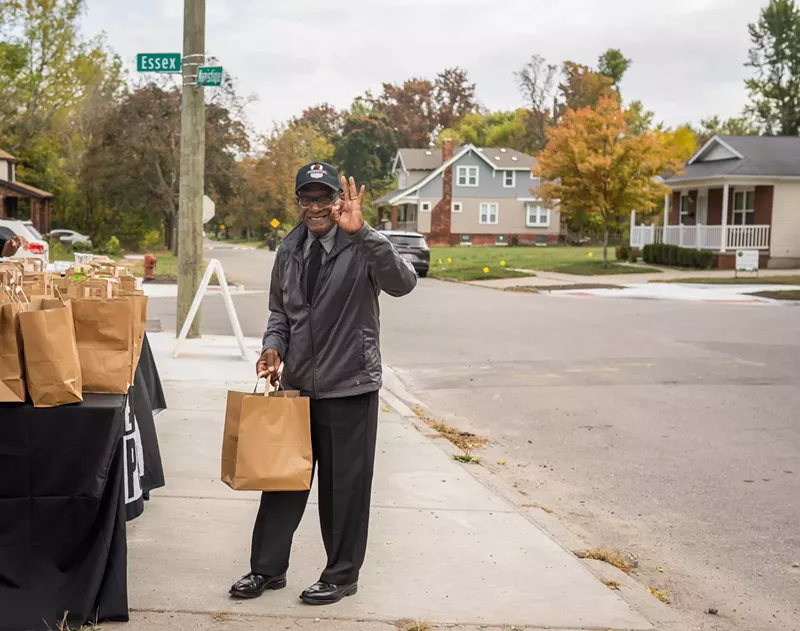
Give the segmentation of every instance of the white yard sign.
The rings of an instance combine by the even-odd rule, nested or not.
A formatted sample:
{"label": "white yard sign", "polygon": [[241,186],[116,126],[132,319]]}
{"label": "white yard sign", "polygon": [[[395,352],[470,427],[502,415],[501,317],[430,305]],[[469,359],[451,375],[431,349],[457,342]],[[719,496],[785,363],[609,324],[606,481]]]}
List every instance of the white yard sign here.
{"label": "white yard sign", "polygon": [[759,250],[736,250],[736,272],[758,272],[759,264]]}

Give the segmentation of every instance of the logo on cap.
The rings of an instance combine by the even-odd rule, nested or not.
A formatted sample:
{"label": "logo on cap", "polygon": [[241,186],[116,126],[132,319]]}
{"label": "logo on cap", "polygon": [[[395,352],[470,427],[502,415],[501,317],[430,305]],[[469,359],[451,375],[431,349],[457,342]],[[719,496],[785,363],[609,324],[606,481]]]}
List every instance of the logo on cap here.
{"label": "logo on cap", "polygon": [[323,178],[326,173],[323,166],[320,164],[313,164],[310,168],[308,173],[310,177],[317,179]]}

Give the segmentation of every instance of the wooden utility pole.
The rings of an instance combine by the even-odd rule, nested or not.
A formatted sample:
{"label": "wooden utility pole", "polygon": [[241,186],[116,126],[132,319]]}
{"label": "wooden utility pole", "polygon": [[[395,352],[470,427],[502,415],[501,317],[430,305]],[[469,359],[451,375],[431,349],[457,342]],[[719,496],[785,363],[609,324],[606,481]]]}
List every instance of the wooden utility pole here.
{"label": "wooden utility pole", "polygon": [[[181,330],[201,281],[203,273],[202,224],[202,210],[204,190],[205,126],[204,88],[196,86],[197,69],[205,63],[205,0],[184,0],[184,33],[182,77],[180,175],[179,198],[178,244],[178,278],[177,331]],[[201,332],[200,312],[198,313],[189,332],[188,337],[199,337]]]}

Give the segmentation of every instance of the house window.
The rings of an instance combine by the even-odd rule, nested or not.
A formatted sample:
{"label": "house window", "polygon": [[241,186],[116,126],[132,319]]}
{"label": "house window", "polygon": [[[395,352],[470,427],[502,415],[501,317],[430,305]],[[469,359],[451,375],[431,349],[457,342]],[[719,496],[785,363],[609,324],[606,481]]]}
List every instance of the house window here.
{"label": "house window", "polygon": [[459,166],[457,169],[457,185],[461,187],[477,187],[479,182],[478,173],[478,166]]}
{"label": "house window", "polygon": [[504,188],[513,188],[515,185],[515,178],[516,172],[508,170],[504,172]]}
{"label": "house window", "polygon": [[754,190],[736,190],[734,193],[734,202],[733,225],[753,225],[755,222],[755,194]]}
{"label": "house window", "polygon": [[480,219],[479,217],[480,224],[498,224],[498,203],[481,203],[480,206]]}
{"label": "house window", "polygon": [[462,202],[459,202],[453,201],[451,207],[451,212],[456,213],[461,213],[463,209],[463,207]]}
{"label": "house window", "polygon": [[403,189],[407,187],[407,175],[405,171],[401,171],[399,174],[398,179],[398,188]]}
{"label": "house window", "polygon": [[528,227],[548,227],[550,224],[550,210],[540,203],[528,203],[526,206],[526,223]]}
{"label": "house window", "polygon": [[431,202],[427,201],[425,202],[421,202],[420,207],[420,212],[431,212],[432,204]]}
{"label": "house window", "polygon": [[680,224],[683,225],[687,224],[688,219],[689,215],[689,199],[688,195],[684,194],[680,196]]}

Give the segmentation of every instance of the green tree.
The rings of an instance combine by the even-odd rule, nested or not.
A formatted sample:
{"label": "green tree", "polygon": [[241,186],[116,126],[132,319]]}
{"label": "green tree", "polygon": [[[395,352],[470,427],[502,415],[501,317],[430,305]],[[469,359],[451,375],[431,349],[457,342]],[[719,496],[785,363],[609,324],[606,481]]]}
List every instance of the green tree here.
{"label": "green tree", "polygon": [[800,12],[794,0],[770,0],[769,4],[762,10],[758,22],[749,24],[749,32],[752,44],[747,65],[754,69],[755,76],[746,80],[750,101],[745,111],[754,116],[765,133],[794,136],[800,134]]}
{"label": "green tree", "polygon": [[729,135],[740,136],[759,135],[759,131],[758,127],[749,116],[733,117],[724,120],[716,116],[701,120],[700,127],[694,130],[697,137],[698,146],[701,146],[714,136],[719,135]]}
{"label": "green tree", "polygon": [[600,74],[606,76],[612,81],[612,85],[616,90],[619,96],[620,92],[619,86],[625,74],[632,64],[632,60],[625,58],[620,49],[609,49],[599,57],[598,64],[598,70]]}
{"label": "green tree", "polygon": [[359,184],[365,184],[372,194],[377,190],[382,193],[392,181],[391,168],[398,149],[392,129],[386,116],[373,108],[356,106],[344,116],[343,134],[336,140],[334,147],[334,160],[345,175],[354,177]]}

